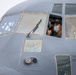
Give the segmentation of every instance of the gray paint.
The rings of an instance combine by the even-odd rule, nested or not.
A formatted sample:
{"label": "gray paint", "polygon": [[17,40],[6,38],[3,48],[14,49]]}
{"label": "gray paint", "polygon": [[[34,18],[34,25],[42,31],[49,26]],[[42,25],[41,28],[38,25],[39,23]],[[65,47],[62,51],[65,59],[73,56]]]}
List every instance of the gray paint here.
{"label": "gray paint", "polygon": [[[54,0],[43,0],[45,1],[40,0],[36,1],[38,0],[28,0],[24,2],[17,5],[12,8],[13,9],[8,10],[8,12],[6,12],[6,16],[7,15],[20,12],[27,11],[32,11],[32,12],[36,11],[39,12],[37,11],[42,12],[46,12],[49,13],[47,12],[51,13],[50,12],[52,8],[54,3],[75,3],[76,1],[76,0],[66,0],[68,1],[64,0],[63,1],[61,0],[62,1]],[[20,10],[20,8],[21,8],[21,9]],[[44,11],[44,9],[45,9],[45,10]],[[50,9],[50,10],[49,10],[49,9]]]}
{"label": "gray paint", "polygon": [[[75,75],[76,73],[76,46],[76,39],[65,39],[64,33],[65,28],[65,24],[64,21],[65,23],[64,19],[65,21],[64,15],[64,11],[62,12],[63,24],[63,30],[62,34],[63,34],[62,38],[58,38],[45,35],[43,36],[35,35],[31,35],[31,38],[41,39],[43,40],[42,47],[42,52],[40,53],[35,53],[23,52],[24,44],[25,40],[27,39],[26,36],[27,35],[14,33],[8,34],[6,34],[0,35],[0,75],[57,75],[56,67],[55,56],[55,55],[60,54],[70,54],[71,58],[72,66],[72,75]],[[32,12],[34,11],[36,11],[41,12],[41,9],[43,13],[44,12],[47,11],[51,13],[52,12],[48,10],[51,9],[53,8],[49,6],[51,5],[49,5],[45,6],[46,7],[41,8],[38,6],[43,6],[47,4],[50,4],[51,1],[49,0],[44,0],[44,2],[41,1],[40,3],[38,0],[37,2],[41,4],[37,6],[35,8],[34,5],[34,4],[38,4],[37,3],[33,3],[37,1],[36,0],[35,0],[32,2],[25,2],[14,7],[8,11],[5,15],[7,15],[20,12],[25,11],[27,11],[27,8],[28,10],[29,11],[30,9]],[[25,65],[24,64],[24,59],[27,57],[36,57],[38,61],[38,63],[37,64]],[[65,2],[63,3],[70,1],[68,2],[73,2],[73,3],[76,1],[63,0],[65,1],[61,1],[58,3],[62,2],[61,3]],[[47,8],[47,6],[50,7],[44,11],[44,8]],[[55,3],[57,2],[58,4],[57,0],[55,2]],[[28,8],[28,6],[29,4],[29,10]],[[48,2],[45,4],[43,3]],[[23,9],[24,6],[25,5],[25,9],[24,7]],[[35,9],[36,8],[38,9],[35,10]],[[32,7],[32,4],[33,6],[34,7]],[[63,7],[64,8],[65,4]],[[53,0],[52,2],[54,2]],[[27,4],[26,6],[25,4]],[[30,7],[31,6],[31,9]],[[19,8],[21,9],[18,9]]]}

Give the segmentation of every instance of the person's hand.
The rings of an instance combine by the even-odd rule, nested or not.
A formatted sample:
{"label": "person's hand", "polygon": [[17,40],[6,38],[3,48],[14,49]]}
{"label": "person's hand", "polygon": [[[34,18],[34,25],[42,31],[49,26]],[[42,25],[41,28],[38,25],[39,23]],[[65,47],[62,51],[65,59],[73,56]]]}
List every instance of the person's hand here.
{"label": "person's hand", "polygon": [[52,33],[52,31],[51,30],[47,30],[47,35],[49,35],[49,37]]}

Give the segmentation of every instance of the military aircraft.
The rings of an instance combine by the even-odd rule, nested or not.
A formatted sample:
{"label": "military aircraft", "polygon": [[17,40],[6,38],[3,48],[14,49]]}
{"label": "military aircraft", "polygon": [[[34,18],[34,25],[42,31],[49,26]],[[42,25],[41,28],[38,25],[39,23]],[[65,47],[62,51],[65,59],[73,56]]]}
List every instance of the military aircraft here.
{"label": "military aircraft", "polygon": [[[2,18],[0,22],[0,75],[76,75],[76,9],[76,1],[74,0],[53,0],[54,1],[48,0],[28,0],[26,1],[21,3],[8,10]],[[58,32],[61,30],[60,35],[58,35]],[[60,25],[61,29],[59,28]],[[55,34],[52,33],[56,32],[55,33]],[[49,30],[51,31],[48,31]]]}

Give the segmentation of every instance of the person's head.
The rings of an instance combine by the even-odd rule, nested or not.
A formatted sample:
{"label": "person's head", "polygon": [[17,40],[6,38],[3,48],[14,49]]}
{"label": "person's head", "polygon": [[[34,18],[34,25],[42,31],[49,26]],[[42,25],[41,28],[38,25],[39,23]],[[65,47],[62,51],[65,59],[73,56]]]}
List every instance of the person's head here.
{"label": "person's head", "polygon": [[61,29],[61,24],[59,20],[56,20],[54,24],[54,31],[57,32]]}

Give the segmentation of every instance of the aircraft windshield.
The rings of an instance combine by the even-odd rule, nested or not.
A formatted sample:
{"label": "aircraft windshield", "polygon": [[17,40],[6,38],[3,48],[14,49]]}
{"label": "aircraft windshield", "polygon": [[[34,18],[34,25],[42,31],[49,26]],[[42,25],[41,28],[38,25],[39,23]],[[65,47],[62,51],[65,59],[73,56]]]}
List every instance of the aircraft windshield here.
{"label": "aircraft windshield", "polygon": [[37,40],[33,39],[35,40],[31,39],[33,40],[26,40],[25,43],[24,48],[24,52],[41,52],[42,42],[42,40]]}
{"label": "aircraft windshield", "polygon": [[69,3],[71,4],[66,4],[65,7],[65,14],[68,15],[76,15],[76,9],[75,11],[76,7],[76,4],[73,4]]}
{"label": "aircraft windshield", "polygon": [[62,4],[54,4],[52,12],[55,13],[62,14]]}
{"label": "aircraft windshield", "polygon": [[13,32],[17,24],[20,17],[20,14],[14,14],[16,15],[5,16],[0,23],[0,34]]}
{"label": "aircraft windshield", "polygon": [[65,37],[68,38],[76,38],[76,17],[69,17],[71,18],[66,18],[66,22],[65,29]]}
{"label": "aircraft windshield", "polygon": [[23,33],[28,34],[38,23],[41,19],[42,19],[42,20],[35,32],[32,34],[38,34],[43,35],[46,23],[47,18],[47,14],[41,13],[33,13],[29,12],[31,13],[24,13],[23,17],[21,21],[17,30],[17,33]]}

